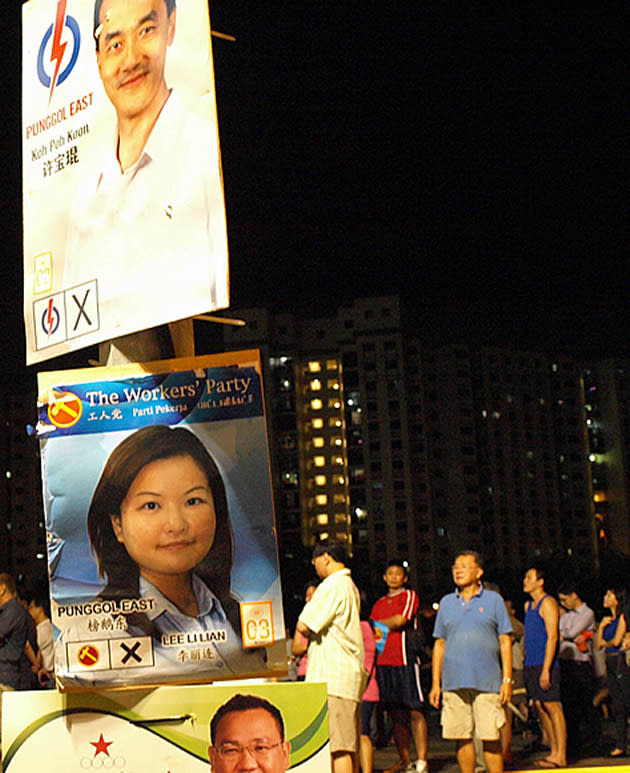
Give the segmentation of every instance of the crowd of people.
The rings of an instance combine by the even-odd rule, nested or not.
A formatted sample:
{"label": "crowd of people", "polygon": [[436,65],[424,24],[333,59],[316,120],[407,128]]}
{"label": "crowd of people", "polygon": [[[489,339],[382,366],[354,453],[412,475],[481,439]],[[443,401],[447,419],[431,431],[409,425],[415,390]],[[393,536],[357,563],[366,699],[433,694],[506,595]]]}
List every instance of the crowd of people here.
{"label": "crowd of people", "polygon": [[[303,679],[328,683],[331,750],[334,773],[351,771],[358,762],[363,773],[373,773],[373,717],[377,706],[386,712],[399,759],[386,773],[427,771],[428,736],[426,714],[430,707],[439,711],[443,738],[455,740],[457,762],[462,773],[484,770],[499,773],[512,765],[512,726],[518,716],[525,732],[537,731],[529,750],[538,753],[530,764],[539,769],[562,768],[571,759],[609,754],[612,758],[625,756],[628,712],[630,703],[630,634],[626,629],[626,592],[620,588],[609,588],[602,601],[607,613],[598,624],[575,583],[564,582],[555,598],[546,591],[544,567],[532,564],[523,577],[523,590],[527,598],[521,622],[510,599],[504,599],[497,586],[483,581],[484,561],[476,551],[464,550],[455,557],[452,569],[455,591],[441,598],[430,642],[422,639],[418,595],[408,587],[407,563],[397,558],[389,562],[382,577],[388,591],[367,611],[351,578],[343,545],[323,542],[315,547],[313,562],[321,584],[308,584],[305,607],[300,615],[292,650]],[[601,725],[602,715],[614,720],[615,743],[606,749]],[[431,682],[427,695],[422,691],[420,666],[430,662]]]}
{"label": "crowd of people", "polygon": [[[19,593],[13,577],[6,573],[0,573],[0,694],[7,691],[41,689],[54,687],[54,654],[53,629],[49,613],[49,601],[47,591],[20,589]],[[1,700],[0,702],[0,728],[1,726]]]}
{"label": "crowd of people", "polygon": [[[292,645],[298,679],[327,683],[332,773],[372,773],[374,760],[373,738],[376,715],[385,716],[400,759],[386,773],[428,773],[428,735],[426,711],[439,710],[443,738],[455,740],[457,762],[462,773],[485,769],[490,773],[501,773],[511,762],[512,726],[516,717],[530,726],[537,717],[541,755],[533,761],[534,768],[551,769],[567,766],[567,759],[608,753],[614,758],[627,756],[627,717],[630,709],[630,632],[627,628],[628,598],[624,588],[610,587],[602,599],[606,613],[599,623],[574,582],[561,584],[556,598],[546,591],[544,567],[532,564],[523,577],[523,591],[528,598],[520,621],[511,600],[503,597],[495,585],[484,581],[484,561],[476,551],[464,550],[455,556],[452,571],[455,590],[441,599],[430,637],[423,634],[418,594],[408,586],[408,564],[400,559],[389,560],[382,578],[387,591],[369,609],[352,579],[345,544],[328,541],[315,544],[312,562],[319,580],[308,582]],[[54,681],[53,631],[46,588],[39,592],[18,588],[10,574],[0,574],[0,691],[50,688]],[[607,750],[602,748],[601,716],[614,721],[614,744]],[[421,664],[431,670],[430,688],[422,690]]]}

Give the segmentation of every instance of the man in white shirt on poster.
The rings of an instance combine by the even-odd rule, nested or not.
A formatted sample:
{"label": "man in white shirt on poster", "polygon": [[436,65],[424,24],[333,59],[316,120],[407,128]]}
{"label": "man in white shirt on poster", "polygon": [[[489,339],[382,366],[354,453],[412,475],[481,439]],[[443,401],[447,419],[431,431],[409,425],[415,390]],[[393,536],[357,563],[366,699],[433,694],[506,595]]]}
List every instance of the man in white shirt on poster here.
{"label": "man in white shirt on poster", "polygon": [[165,81],[166,54],[175,37],[177,11],[174,0],[95,0],[94,29],[98,69],[106,94],[116,111],[117,127],[110,147],[80,185],[71,208],[64,275],[65,290],[97,277],[99,302],[105,323],[117,325],[120,312],[113,307],[124,306],[125,326],[151,326],[164,322],[164,302],[175,309],[167,316],[171,320],[188,316],[187,297],[190,286],[207,288],[207,310],[227,305],[227,248],[216,130],[210,119],[187,111]]}

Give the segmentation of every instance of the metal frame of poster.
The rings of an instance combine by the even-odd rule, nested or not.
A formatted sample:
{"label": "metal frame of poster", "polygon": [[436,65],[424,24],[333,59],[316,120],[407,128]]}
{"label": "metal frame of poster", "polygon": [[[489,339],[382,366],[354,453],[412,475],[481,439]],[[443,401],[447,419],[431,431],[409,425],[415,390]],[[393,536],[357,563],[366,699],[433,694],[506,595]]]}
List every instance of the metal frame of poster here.
{"label": "metal frame of poster", "polygon": [[287,661],[260,359],[257,350],[112,367],[39,374],[38,419],[55,649],[55,672],[59,689],[198,682],[286,673]]}
{"label": "metal frame of poster", "polygon": [[229,306],[227,231],[221,167],[208,8],[207,0],[132,0],[30,0],[23,4],[22,97],[24,313],[29,364],[131,333]]}
{"label": "metal frame of poster", "polygon": [[[207,773],[209,765],[210,723],[218,709],[237,696],[253,696],[264,699],[279,710],[284,726],[284,737],[290,746],[289,769],[301,773],[330,773],[330,758],[326,685],[322,683],[286,683],[176,687],[164,687],[153,690],[95,691],[88,693],[61,695],[53,691],[3,693],[2,748],[3,771],[11,773],[29,773],[44,766],[49,773],[105,769],[138,773]],[[278,755],[277,765],[268,770],[286,770],[285,760]]]}

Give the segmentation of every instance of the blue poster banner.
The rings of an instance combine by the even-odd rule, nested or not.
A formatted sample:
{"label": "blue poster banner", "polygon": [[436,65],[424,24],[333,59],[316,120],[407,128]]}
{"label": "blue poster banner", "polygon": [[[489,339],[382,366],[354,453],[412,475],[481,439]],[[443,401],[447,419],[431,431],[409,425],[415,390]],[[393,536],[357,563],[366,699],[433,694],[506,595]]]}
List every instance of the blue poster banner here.
{"label": "blue poster banner", "polygon": [[38,430],[40,441],[55,644],[56,677],[59,688],[157,684],[224,679],[285,672],[286,666],[283,618],[260,363],[257,351],[39,375]]}

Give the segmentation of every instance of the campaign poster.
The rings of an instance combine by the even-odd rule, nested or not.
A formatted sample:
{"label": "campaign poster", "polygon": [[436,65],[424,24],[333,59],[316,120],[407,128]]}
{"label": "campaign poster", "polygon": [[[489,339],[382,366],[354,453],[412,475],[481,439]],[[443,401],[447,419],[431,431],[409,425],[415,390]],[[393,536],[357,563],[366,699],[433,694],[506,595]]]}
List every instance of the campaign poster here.
{"label": "campaign poster", "polygon": [[38,374],[38,419],[53,624],[55,636],[55,674],[59,689],[199,682],[286,673],[287,659],[260,362],[257,350],[201,357]]}
{"label": "campaign poster", "polygon": [[[270,683],[262,684],[174,687],[162,687],[154,690],[100,691],[66,695],[50,691],[4,693],[2,717],[2,760],[4,773],[29,773],[43,768],[49,773],[68,773],[93,770],[112,770],[122,773],[208,773],[210,762],[213,773],[226,773],[236,769],[234,760],[247,755],[247,769],[253,769],[255,760],[268,773],[282,773],[287,770],[303,773],[330,773],[330,758],[326,685],[322,683]],[[228,720],[230,743],[224,741]]]}
{"label": "campaign poster", "polygon": [[28,363],[36,363],[95,343],[229,306],[227,233],[219,145],[208,5],[207,0],[30,0],[23,5],[23,95],[22,99],[24,312]]}

